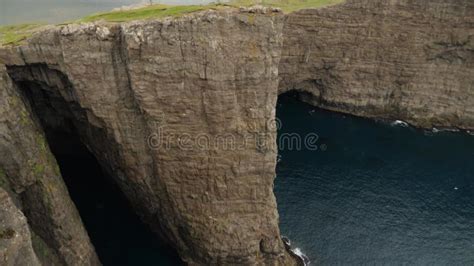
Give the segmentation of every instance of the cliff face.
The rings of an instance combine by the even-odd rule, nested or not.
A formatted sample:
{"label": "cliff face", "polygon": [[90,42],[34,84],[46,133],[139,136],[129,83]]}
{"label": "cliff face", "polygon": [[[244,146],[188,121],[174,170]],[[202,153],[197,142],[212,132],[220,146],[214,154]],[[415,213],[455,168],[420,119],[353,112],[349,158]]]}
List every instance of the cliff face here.
{"label": "cliff face", "polygon": [[[275,115],[278,66],[282,42],[283,15],[266,9],[258,14],[234,11],[211,11],[178,19],[130,23],[120,25],[94,24],[73,25],[52,29],[35,36],[23,47],[1,50],[1,57],[16,88],[24,94],[48,136],[58,130],[69,130],[77,132],[105,169],[110,172],[144,221],[177,249],[184,261],[193,264],[291,264],[292,260],[287,255],[279,234],[276,204],[272,189],[276,162],[275,129],[267,124]],[[21,157],[15,149],[1,150],[12,158]],[[15,171],[8,171],[8,178],[17,180]],[[20,134],[8,131],[2,134],[7,136]],[[21,162],[14,162],[25,168],[30,168]]]}
{"label": "cliff face", "polygon": [[[61,176],[55,159],[49,150],[47,142],[40,126],[29,110],[24,98],[20,94],[17,85],[11,81],[3,65],[0,69],[0,187],[10,192],[20,206],[28,221],[31,231],[35,236],[33,244],[39,259],[71,265],[95,265],[99,263],[80,218],[70,198]],[[7,252],[2,259],[10,263],[16,259],[11,252]],[[0,222],[3,226],[3,221],[11,215],[5,213]],[[26,238],[26,231],[21,235]]]}
{"label": "cliff face", "polygon": [[179,18],[116,24],[97,23],[53,27],[34,36],[24,46],[0,48],[1,71],[0,90],[0,167],[4,174],[0,184],[16,197],[31,229],[51,254],[39,258],[44,262],[57,261],[63,264],[98,265],[97,257],[64,185],[45,137],[52,143],[56,132],[77,133],[102,166],[114,179],[141,217],[158,234],[176,248],[184,261],[190,264],[249,264],[290,265],[295,263],[285,251],[278,228],[278,216],[273,190],[276,160],[276,130],[273,122],[277,95],[291,89],[299,90],[303,99],[321,107],[368,117],[403,119],[421,126],[448,126],[474,129],[474,48],[474,7],[470,1],[354,1],[341,5],[315,10],[304,10],[286,16],[269,9],[208,11]]}
{"label": "cliff face", "polygon": [[12,199],[4,189],[0,188],[0,259],[3,265],[33,265],[31,266],[41,265],[33,249],[31,239],[31,234],[25,217],[23,214],[14,203]]}
{"label": "cliff face", "polygon": [[309,93],[303,96],[304,100],[327,109],[354,114],[361,116],[404,120],[421,127],[443,126],[470,129],[474,127],[474,2],[469,0],[429,0],[394,1],[353,0],[341,5],[314,10],[304,10],[288,15],[284,30],[284,45],[279,72],[281,78],[280,93],[292,88]]}

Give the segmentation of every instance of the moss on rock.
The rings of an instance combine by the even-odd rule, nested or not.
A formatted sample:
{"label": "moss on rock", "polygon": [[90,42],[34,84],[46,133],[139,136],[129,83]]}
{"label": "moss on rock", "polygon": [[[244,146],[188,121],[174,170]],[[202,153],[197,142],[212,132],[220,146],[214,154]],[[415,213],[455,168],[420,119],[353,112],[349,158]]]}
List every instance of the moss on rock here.
{"label": "moss on rock", "polygon": [[33,166],[33,172],[34,176],[38,177],[38,178],[42,176],[44,174],[46,167],[44,165],[40,164],[39,165],[38,163]]}
{"label": "moss on rock", "polygon": [[9,190],[9,181],[8,181],[6,173],[4,169],[0,167],[0,187],[6,189],[4,190]]}

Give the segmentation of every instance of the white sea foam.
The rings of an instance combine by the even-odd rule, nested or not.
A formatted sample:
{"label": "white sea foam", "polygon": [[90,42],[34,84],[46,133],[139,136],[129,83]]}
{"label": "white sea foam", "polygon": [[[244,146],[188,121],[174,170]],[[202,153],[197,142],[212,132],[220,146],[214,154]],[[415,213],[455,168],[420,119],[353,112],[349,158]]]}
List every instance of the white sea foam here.
{"label": "white sea foam", "polygon": [[408,127],[410,125],[406,122],[401,120],[396,120],[392,122],[391,125],[394,126]]}
{"label": "white sea foam", "polygon": [[302,252],[300,248],[295,248],[290,251],[292,251],[294,255],[298,256],[304,264],[304,266],[310,265],[311,263],[308,257]]}
{"label": "white sea foam", "polygon": [[293,250],[296,255],[300,256],[304,255],[300,248],[296,248]]}
{"label": "white sea foam", "polygon": [[434,128],[433,130],[437,129],[435,130],[437,131],[432,131],[436,133],[439,132],[460,132],[460,130],[455,128],[448,128],[438,129]]}

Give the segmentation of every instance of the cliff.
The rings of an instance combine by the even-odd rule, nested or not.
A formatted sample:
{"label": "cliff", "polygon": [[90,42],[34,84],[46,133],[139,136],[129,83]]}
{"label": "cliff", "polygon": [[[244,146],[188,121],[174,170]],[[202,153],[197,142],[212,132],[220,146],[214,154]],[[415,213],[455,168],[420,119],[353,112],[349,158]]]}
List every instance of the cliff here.
{"label": "cliff", "polygon": [[[48,261],[58,261],[62,264],[77,265],[85,264],[94,265],[99,263],[80,218],[64,184],[54,157],[49,150],[43,131],[28,108],[28,104],[21,96],[20,92],[8,75],[3,65],[0,69],[0,165],[0,186],[9,192],[27,218],[30,229],[35,236],[34,246],[40,258]],[[11,219],[10,213],[1,213],[0,220]],[[15,257],[5,256],[4,260],[8,265]],[[27,237],[25,232],[22,237]]]}
{"label": "cliff", "polygon": [[423,128],[440,127],[450,127],[466,129],[474,129],[474,2],[469,0],[431,0],[393,1],[351,0],[344,4],[321,9],[305,10],[289,14],[284,27],[284,46],[279,70],[280,82],[280,92],[292,89],[308,93],[302,96],[303,100],[326,109],[353,114],[360,116],[395,120],[400,119]]}
{"label": "cliff", "polygon": [[[27,45],[1,50],[1,57],[6,66],[6,79],[18,93],[21,92],[48,136],[59,130],[75,131],[124,192],[143,220],[177,249],[184,261],[190,264],[289,264],[290,259],[280,238],[275,198],[272,191],[276,159],[275,130],[268,128],[267,122],[275,116],[277,78],[282,40],[283,15],[270,9],[261,10],[259,14],[231,10],[209,11],[180,18],[115,24],[108,23],[72,25],[49,29],[31,38]],[[7,158],[2,158],[2,167],[6,168],[9,180],[18,180],[18,169],[30,167],[21,162],[9,162]],[[13,158],[24,158],[13,142],[1,145],[3,155]],[[13,132],[2,130],[1,135],[10,138],[29,131]],[[5,110],[13,118],[4,118],[9,124],[18,116],[16,110]],[[256,139],[263,145],[255,146]]]}
{"label": "cliff", "polygon": [[41,265],[32,247],[31,235],[26,218],[16,205],[14,203],[12,199],[4,189],[0,188],[0,257],[2,260],[2,265]]}
{"label": "cliff", "polygon": [[[474,4],[467,0],[407,1],[352,1],[340,5],[313,10],[303,10],[286,15],[271,8],[209,10],[180,17],[122,23],[97,22],[50,27],[33,36],[20,46],[7,46],[0,49],[1,70],[0,93],[0,149],[1,185],[19,202],[17,214],[27,217],[30,230],[41,240],[34,250],[45,265],[52,261],[70,265],[94,265],[99,263],[80,218],[69,196],[49,147],[58,131],[76,133],[125,194],[138,214],[152,229],[177,250],[184,261],[191,265],[228,264],[290,265],[296,263],[286,251],[280,236],[276,203],[273,193],[277,150],[274,122],[277,95],[293,88],[300,92],[301,99],[324,108],[369,117],[406,120],[421,127],[442,126],[474,129],[474,36]],[[38,246],[46,247],[48,255],[40,256]],[[15,252],[9,252],[10,260],[15,260]],[[28,232],[23,233],[28,248]]]}

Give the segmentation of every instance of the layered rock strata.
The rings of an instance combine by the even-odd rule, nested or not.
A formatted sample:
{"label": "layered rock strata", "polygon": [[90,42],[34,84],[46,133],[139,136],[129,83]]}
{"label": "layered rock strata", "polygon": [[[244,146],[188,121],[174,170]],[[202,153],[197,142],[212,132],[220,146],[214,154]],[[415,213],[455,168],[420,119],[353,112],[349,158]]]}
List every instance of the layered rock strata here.
{"label": "layered rock strata", "polygon": [[193,265],[240,264],[290,265],[296,263],[285,250],[278,227],[278,216],[273,189],[277,150],[276,144],[275,107],[278,94],[291,90],[297,90],[302,99],[322,108],[368,117],[405,120],[420,127],[443,126],[474,130],[474,4],[467,0],[404,1],[352,0],[344,4],[315,10],[304,10],[285,15],[273,9],[257,8],[234,10],[206,11],[177,18],[123,23],[92,23],[51,27],[34,36],[21,46],[0,48],[0,168],[0,185],[17,204],[9,211],[18,218],[16,228],[25,228],[24,214],[30,230],[17,229],[23,239],[22,246],[7,241],[9,262],[17,260],[14,250],[30,249],[31,237],[35,253],[28,257],[32,263],[78,265],[95,265],[99,262],[78,214],[70,198],[48,144],[56,132],[76,133],[124,193],[138,214],[154,231],[175,248],[186,263]]}
{"label": "layered rock strata", "polygon": [[[82,140],[123,191],[140,216],[156,232],[176,248],[184,261],[190,264],[293,264],[293,259],[287,254],[279,234],[276,204],[272,189],[276,162],[275,128],[269,122],[275,115],[278,82],[277,78],[282,40],[283,15],[270,9],[253,10],[239,12],[235,10],[211,11],[186,16],[180,19],[169,19],[118,24],[93,24],[71,25],[50,29],[30,39],[27,45],[1,50],[1,57],[6,66],[8,77],[28,101],[46,133],[65,129],[79,133]],[[22,157],[14,149],[3,152],[11,157]],[[18,134],[7,132],[7,136]]]}
{"label": "layered rock strata", "polygon": [[16,84],[12,82],[3,65],[0,72],[0,186],[9,192],[15,198],[28,220],[31,232],[34,236],[34,245],[40,259],[45,259],[49,262],[57,262],[70,265],[97,265],[99,262],[77,211],[64,184],[55,159],[50,151],[42,129],[32,113],[28,103],[22,95]]}
{"label": "layered rock strata", "polygon": [[474,129],[474,2],[469,0],[439,0],[425,1],[421,0],[403,1],[351,0],[344,4],[320,9],[304,10],[287,15],[284,31],[284,46],[279,70],[280,82],[280,92],[295,89],[307,93],[302,96],[303,100],[323,108],[368,117],[403,120],[420,127],[450,127],[466,129]]}

